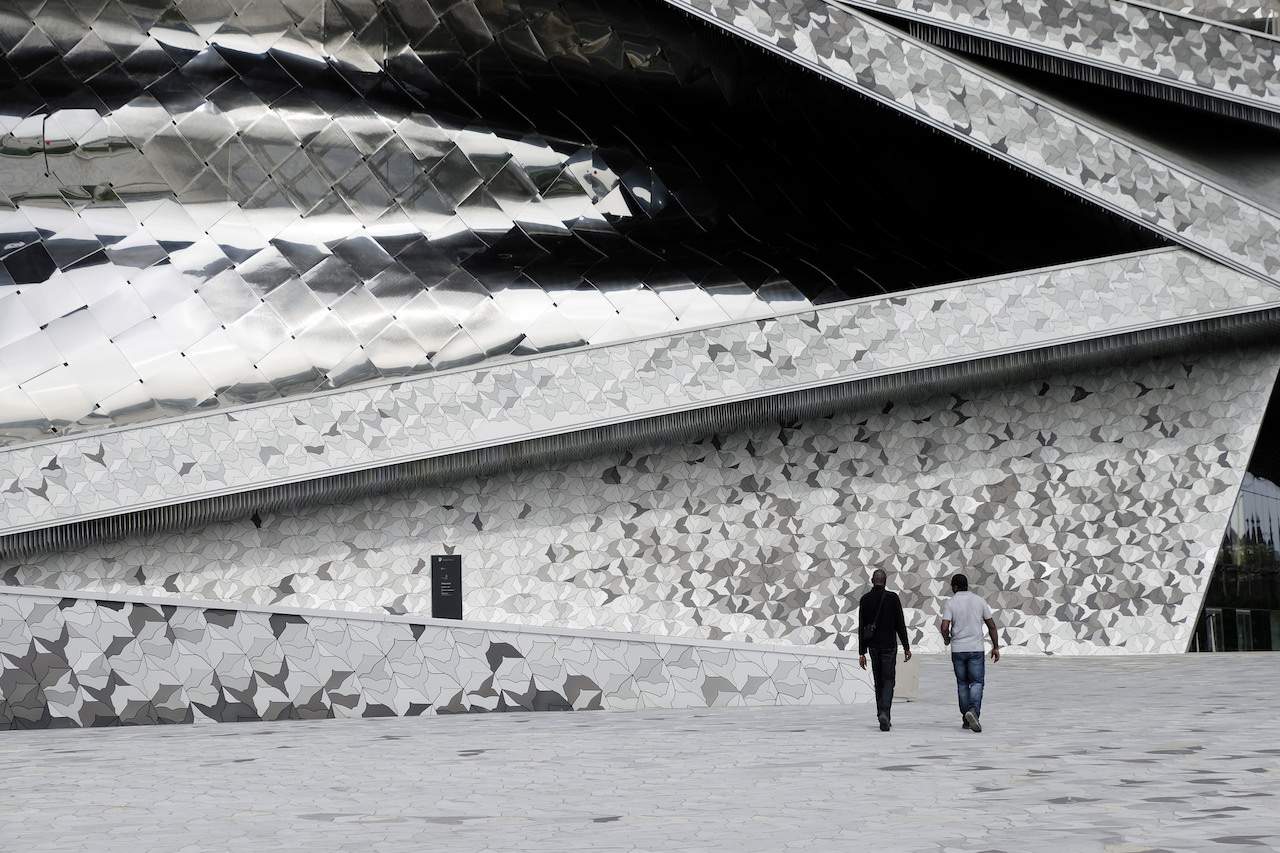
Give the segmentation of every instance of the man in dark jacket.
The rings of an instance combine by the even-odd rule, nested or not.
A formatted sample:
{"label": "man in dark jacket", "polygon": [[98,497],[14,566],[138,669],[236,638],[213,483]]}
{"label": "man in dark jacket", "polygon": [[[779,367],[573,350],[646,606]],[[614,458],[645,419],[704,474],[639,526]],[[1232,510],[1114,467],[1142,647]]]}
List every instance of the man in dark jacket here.
{"label": "man in dark jacket", "polygon": [[862,597],[859,604],[859,665],[863,670],[867,669],[867,654],[871,655],[871,666],[876,697],[877,715],[881,731],[889,731],[891,727],[891,712],[896,674],[897,645],[900,640],[907,661],[912,657],[901,603],[897,594],[886,589],[887,575],[882,569],[876,569],[872,576],[873,589]]}

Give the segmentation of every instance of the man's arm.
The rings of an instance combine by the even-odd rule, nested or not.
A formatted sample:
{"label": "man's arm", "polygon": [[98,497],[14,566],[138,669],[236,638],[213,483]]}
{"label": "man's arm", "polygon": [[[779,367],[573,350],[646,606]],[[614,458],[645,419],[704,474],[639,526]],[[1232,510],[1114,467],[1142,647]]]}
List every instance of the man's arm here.
{"label": "man's arm", "polygon": [[910,648],[909,639],[905,623],[905,617],[901,601],[899,596],[895,595],[896,623],[896,633],[904,651],[905,660],[910,660],[912,656],[912,652]]}
{"label": "man's arm", "polygon": [[1000,659],[999,641],[998,639],[997,628],[994,619],[990,617],[984,618],[992,645],[991,659],[997,663]]}
{"label": "man's arm", "polygon": [[948,619],[944,619],[941,623],[940,630],[945,644],[949,644],[951,636],[951,628],[952,622]]}
{"label": "man's arm", "polygon": [[859,616],[857,633],[858,637],[859,660],[859,664],[862,669],[866,670],[866,657],[867,645],[863,635],[862,627],[865,625],[866,612],[865,597],[859,602],[858,613]]}

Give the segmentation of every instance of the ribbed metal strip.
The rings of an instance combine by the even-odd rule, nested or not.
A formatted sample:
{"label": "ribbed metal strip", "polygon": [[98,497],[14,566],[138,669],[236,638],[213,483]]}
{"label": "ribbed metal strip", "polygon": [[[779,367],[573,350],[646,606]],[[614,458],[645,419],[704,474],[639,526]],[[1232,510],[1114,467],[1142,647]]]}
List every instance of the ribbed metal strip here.
{"label": "ribbed metal strip", "polygon": [[167,530],[191,529],[212,523],[306,505],[347,502],[359,497],[424,488],[476,476],[490,476],[517,469],[551,465],[640,446],[685,441],[710,434],[731,432],[769,422],[804,420],[840,412],[881,406],[885,403],[1031,380],[1053,372],[1097,368],[1189,351],[1200,352],[1280,342],[1280,308],[1259,311],[909,371],[685,411],[452,454],[33,530],[0,537],[0,559],[16,559]]}
{"label": "ribbed metal strip", "polygon": [[915,19],[900,18],[885,10],[860,6],[860,10],[873,17],[902,28],[911,36],[939,47],[979,57],[1005,62],[1062,77],[1169,102],[1269,127],[1280,129],[1280,113],[1228,98],[1214,96],[1203,91],[1186,88],[1072,59],[966,32],[954,30]]}

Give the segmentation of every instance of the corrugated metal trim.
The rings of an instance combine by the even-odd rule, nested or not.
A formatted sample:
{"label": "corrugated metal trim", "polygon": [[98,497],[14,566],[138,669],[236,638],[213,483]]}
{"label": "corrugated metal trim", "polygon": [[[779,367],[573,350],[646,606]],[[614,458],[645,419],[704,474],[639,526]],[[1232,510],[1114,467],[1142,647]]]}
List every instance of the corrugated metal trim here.
{"label": "corrugated metal trim", "polygon": [[859,10],[883,22],[902,28],[913,37],[945,49],[1020,66],[1066,78],[1166,101],[1272,128],[1280,128],[1280,113],[1226,96],[1215,96],[1200,90],[1183,87],[1051,54],[966,32],[957,31],[916,19],[898,17],[889,10],[859,6]]}
{"label": "corrugated metal trim", "polygon": [[217,522],[306,505],[347,502],[358,497],[424,488],[474,476],[489,476],[521,468],[550,465],[649,444],[684,441],[714,433],[731,432],[763,423],[810,419],[844,411],[882,406],[888,402],[1030,380],[1053,372],[1101,367],[1190,351],[1217,350],[1280,342],[1280,308],[1242,314],[934,367],[686,411],[394,465],[309,480],[13,534],[0,539],[0,558],[9,560],[168,530],[190,529]]}

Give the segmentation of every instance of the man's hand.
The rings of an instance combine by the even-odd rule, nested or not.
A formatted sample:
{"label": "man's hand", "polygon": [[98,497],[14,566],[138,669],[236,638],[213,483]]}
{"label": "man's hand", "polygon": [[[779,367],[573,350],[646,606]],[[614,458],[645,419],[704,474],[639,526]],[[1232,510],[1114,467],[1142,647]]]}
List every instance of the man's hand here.
{"label": "man's hand", "polygon": [[904,653],[905,657],[904,658],[905,661],[909,661],[912,657],[912,652],[910,648],[905,648]]}
{"label": "man's hand", "polygon": [[998,647],[993,647],[991,654],[991,660],[994,662],[998,662],[1001,656],[1000,651]]}
{"label": "man's hand", "polygon": [[866,658],[865,654],[859,654],[859,665],[863,670],[867,670],[867,665]]}

